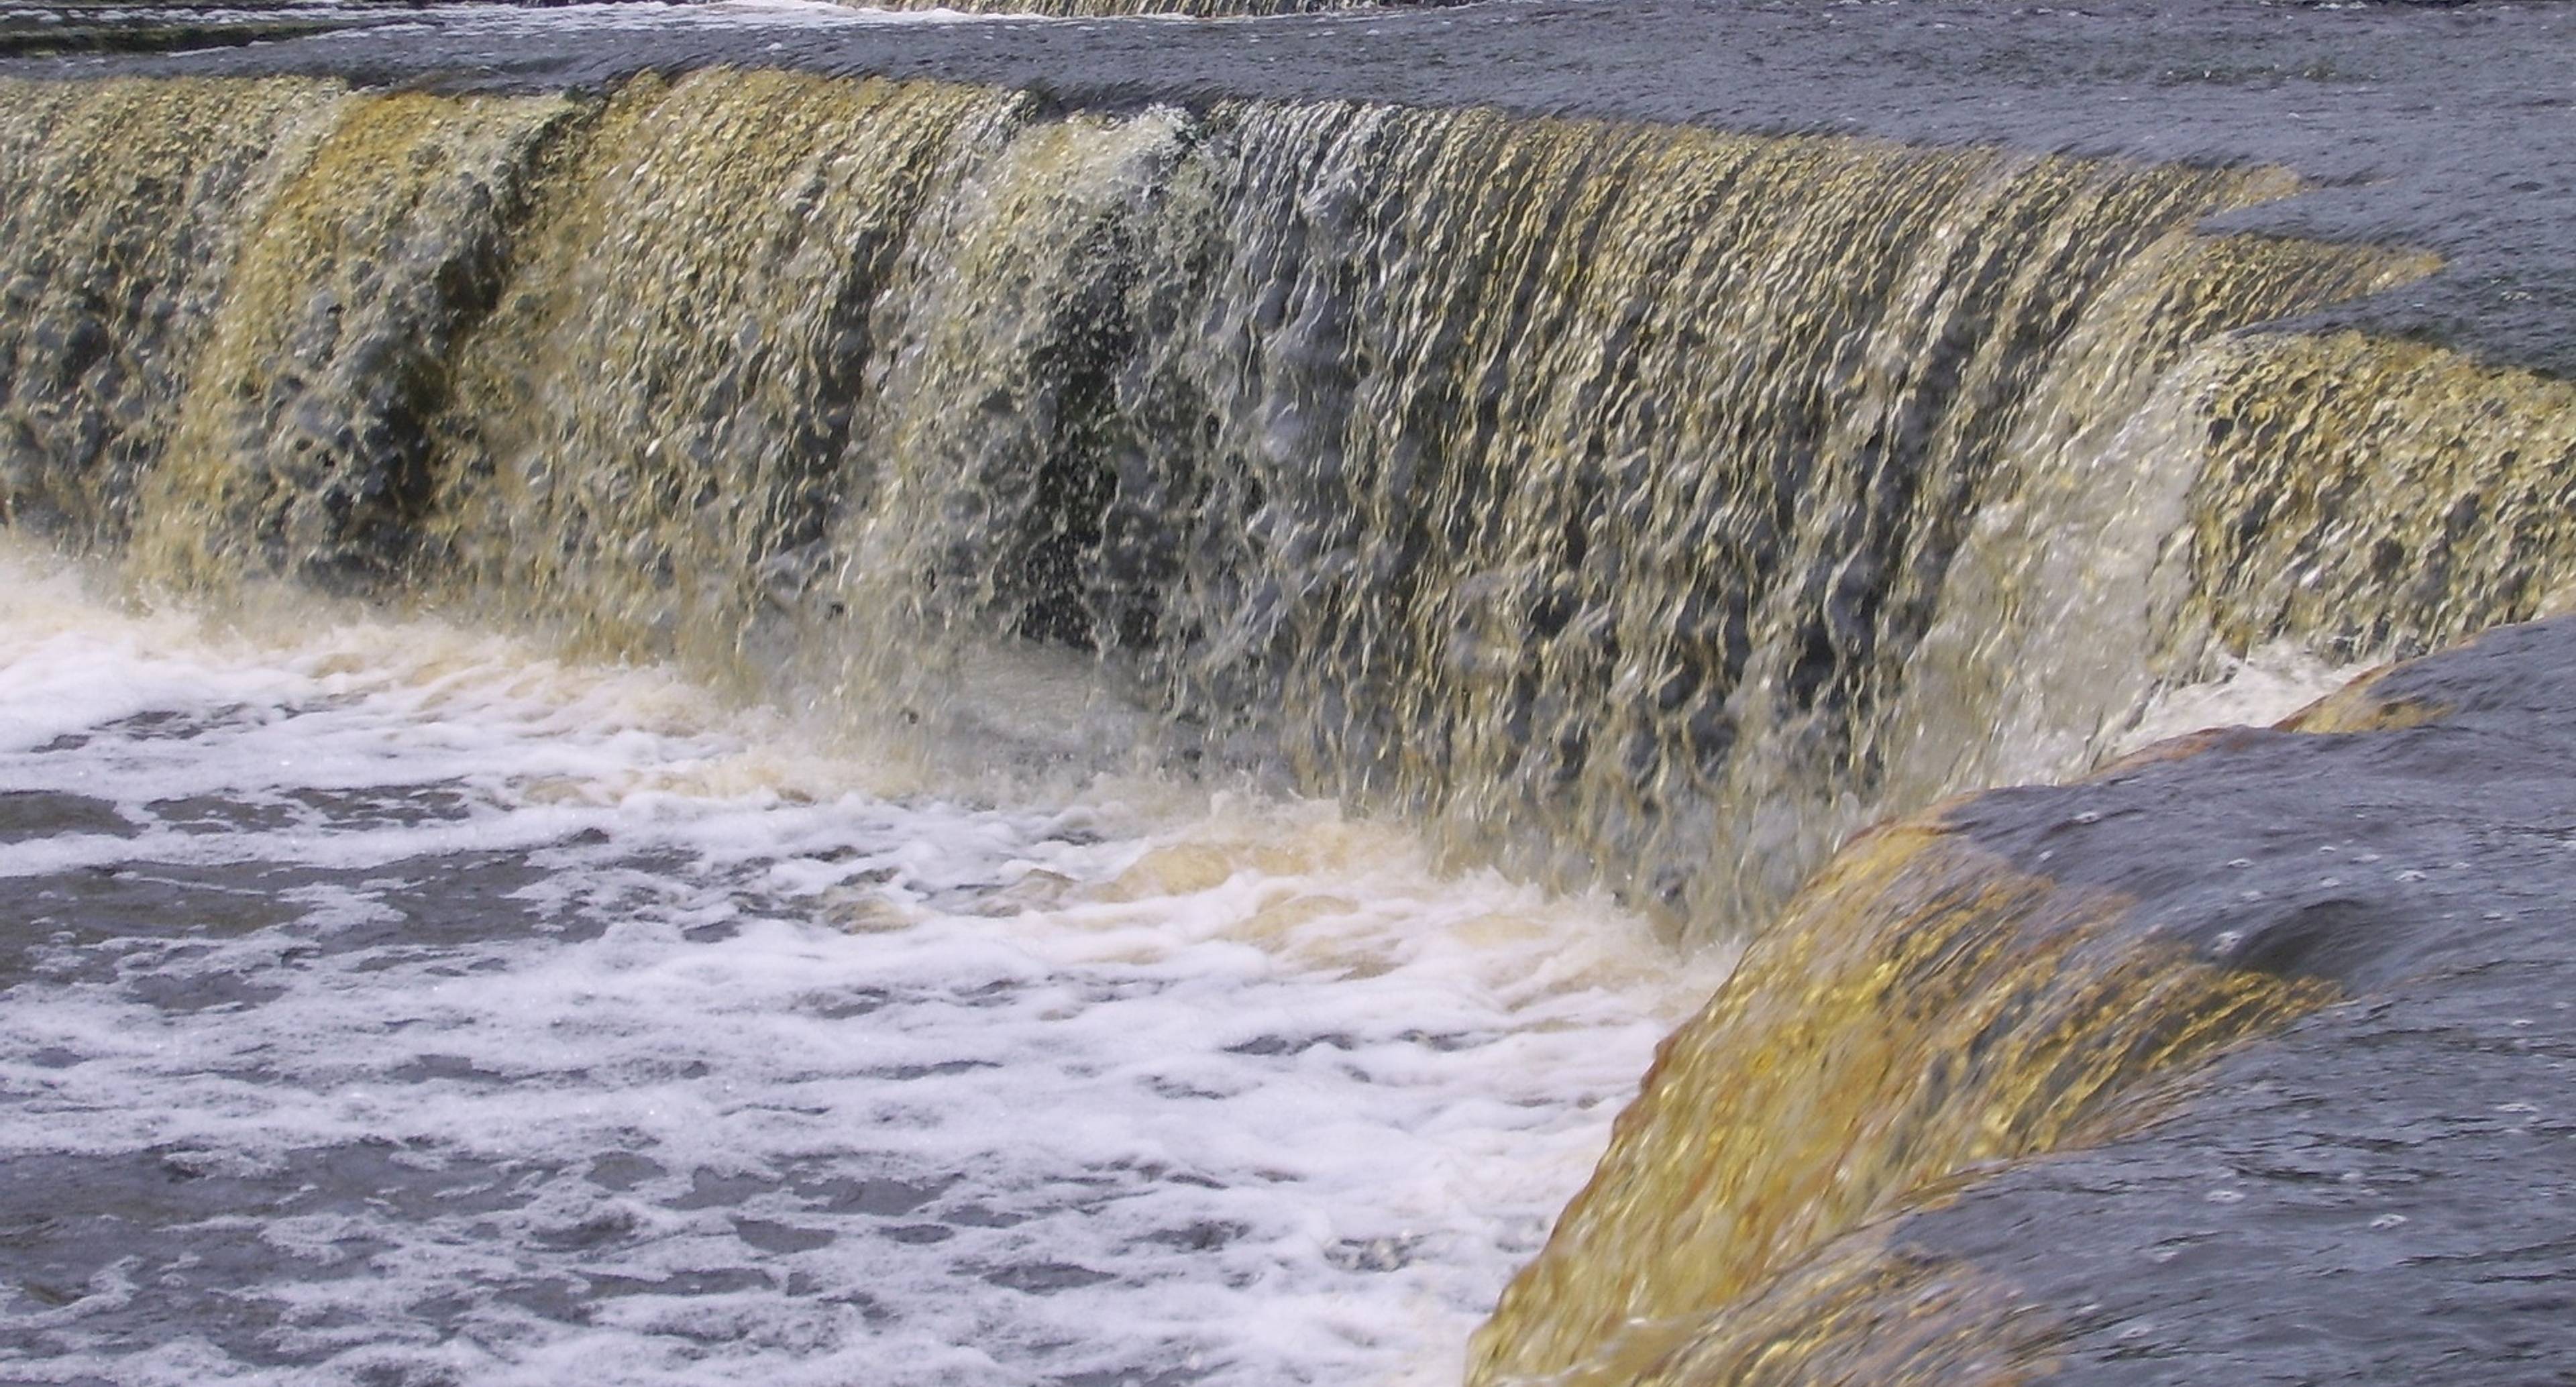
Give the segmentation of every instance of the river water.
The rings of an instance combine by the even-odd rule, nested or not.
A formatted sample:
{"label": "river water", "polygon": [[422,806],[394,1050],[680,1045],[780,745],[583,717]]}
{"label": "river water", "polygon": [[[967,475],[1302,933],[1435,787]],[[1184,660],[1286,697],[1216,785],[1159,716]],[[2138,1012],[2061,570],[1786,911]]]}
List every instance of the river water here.
{"label": "river water", "polygon": [[1463,1338],[1587,1172],[1659,1036],[1723,976],[1722,955],[1681,964],[1601,899],[1552,897],[1481,872],[1444,876],[1402,827],[1345,820],[1330,806],[1150,776],[1104,775],[995,806],[785,713],[738,706],[663,669],[571,664],[529,641],[287,596],[206,611],[144,609],[93,573],[11,537],[0,563],[0,1162],[2,1378],[40,1382],[719,1382],[753,1370],[764,1383],[1428,1383],[1455,1380]]}

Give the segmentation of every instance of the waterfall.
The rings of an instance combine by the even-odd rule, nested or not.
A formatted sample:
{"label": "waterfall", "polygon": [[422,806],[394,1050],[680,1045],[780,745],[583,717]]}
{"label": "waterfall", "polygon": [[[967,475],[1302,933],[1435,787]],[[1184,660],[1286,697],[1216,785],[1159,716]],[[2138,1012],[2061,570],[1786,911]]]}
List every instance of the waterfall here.
{"label": "waterfall", "polygon": [[[185,586],[271,571],[497,609],[625,654],[663,653],[751,679],[791,667],[858,707],[922,709],[973,642],[1022,639],[1085,651],[1196,743],[1287,769],[1307,788],[1435,825],[1459,850],[1561,884],[1606,881],[1693,939],[1748,932],[1851,830],[1996,773],[2069,768],[2178,664],[2141,661],[2137,613],[2098,612],[2099,640],[2019,615],[2049,594],[2115,583],[2063,564],[2153,563],[2198,482],[2196,448],[2137,445],[2159,381],[2231,330],[2420,274],[2421,256],[2191,232],[2202,216],[2293,191],[2285,175],[1340,103],[1240,103],[1095,116],[974,90],[716,70],[630,82],[602,101],[373,95],[284,80],[194,87],[168,106],[126,88],[13,87],[9,146],[22,265],[10,387],[12,514],[132,549],[152,580]],[[1989,734],[1994,688],[2052,686],[2005,742]],[[53,202],[111,148],[121,161],[76,210]],[[92,341],[149,365],[100,364]]]}
{"label": "waterfall", "polygon": [[94,85],[10,84],[0,155],[0,241],[11,248],[0,370],[0,499],[10,519],[97,542],[123,538],[143,479],[159,461],[251,215],[296,171],[342,98],[335,85],[322,83],[108,82]]}
{"label": "waterfall", "polygon": [[961,718],[995,651],[1048,651],[1095,694],[1144,709],[1142,741],[1081,754],[1278,777],[1550,887],[1606,886],[1680,942],[1752,941],[1736,978],[1667,1046],[1596,1177],[1478,1341],[1479,1383],[1752,1380],[1830,1355],[1848,1373],[1965,1372],[2011,1338],[1984,1292],[1869,1243],[1871,1221],[1966,1171],[2126,1130],[2191,1063],[2325,1003],[2332,986],[2229,965],[2136,926],[2136,899],[2036,875],[1978,845],[1958,791],[2098,771],[2156,693],[2281,638],[2342,661],[2404,655],[2566,606],[2576,590],[2576,392],[2433,346],[2263,326],[2432,272],[2416,251],[2198,231],[2209,216],[2300,192],[2290,173],[1329,101],[1066,109],[1035,93],[715,68],[542,97],[380,93],[309,79],[0,83],[0,514],[116,559],[143,588],[204,594],[281,578],[534,630],[590,655],[671,661],[719,685],[901,730]]}

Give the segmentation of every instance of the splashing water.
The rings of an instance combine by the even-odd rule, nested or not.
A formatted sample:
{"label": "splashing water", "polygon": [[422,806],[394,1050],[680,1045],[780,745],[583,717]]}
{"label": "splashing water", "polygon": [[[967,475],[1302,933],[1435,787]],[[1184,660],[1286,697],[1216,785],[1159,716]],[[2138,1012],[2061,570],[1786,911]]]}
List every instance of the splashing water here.
{"label": "splashing water", "polygon": [[745,713],[662,670],[561,664],[511,640],[285,599],[232,625],[113,608],[12,551],[0,604],[0,831],[9,837],[1,1061],[13,1253],[11,1377],[205,1383],[290,1370],[301,1380],[692,1381],[751,1365],[776,1382],[1428,1382],[1453,1379],[1464,1334],[1585,1172],[1657,1035],[1715,981],[1720,960],[1677,969],[1632,917],[1478,875],[1440,879],[1409,835],[1322,807],[1127,779],[1048,806],[989,809],[934,798],[770,713]]}

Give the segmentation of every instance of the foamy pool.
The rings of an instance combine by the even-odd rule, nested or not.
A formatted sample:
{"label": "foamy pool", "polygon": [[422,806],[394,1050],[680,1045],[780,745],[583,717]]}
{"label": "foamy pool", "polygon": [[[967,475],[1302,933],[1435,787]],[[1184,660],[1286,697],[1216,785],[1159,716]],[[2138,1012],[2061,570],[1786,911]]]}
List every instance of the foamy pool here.
{"label": "foamy pool", "polygon": [[1153,779],[1101,777],[1055,801],[996,806],[947,800],[790,717],[728,704],[664,670],[565,664],[526,642],[301,600],[227,624],[111,603],[22,545],[0,588],[0,1143],[7,1375],[15,1380],[717,1383],[1428,1383],[1455,1380],[1463,1338],[1584,1176],[1663,1030],[1706,995],[1724,961],[1678,963],[1610,905],[1432,869],[1415,838],[1318,806]]}

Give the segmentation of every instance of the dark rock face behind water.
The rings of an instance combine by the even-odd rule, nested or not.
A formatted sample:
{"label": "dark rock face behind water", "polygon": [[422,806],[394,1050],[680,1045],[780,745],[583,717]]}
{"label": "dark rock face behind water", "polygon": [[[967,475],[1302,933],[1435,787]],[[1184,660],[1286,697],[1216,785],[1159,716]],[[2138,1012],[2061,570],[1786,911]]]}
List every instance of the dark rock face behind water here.
{"label": "dark rock face behind water", "polygon": [[[598,85],[632,72],[730,64],[960,81],[1042,90],[1071,105],[1124,108],[1230,97],[1341,98],[1679,122],[1748,131],[1834,131],[1937,143],[1982,142],[2164,160],[2283,163],[2327,186],[2306,198],[2238,216],[2232,229],[2421,245],[2447,257],[2445,274],[2334,314],[2333,321],[2448,342],[2483,356],[2563,374],[2576,370],[2576,238],[2576,10],[2554,3],[2335,8],[2191,0],[2073,10],[1940,0],[1894,5],[1740,5],[1687,0],[1559,0],[1207,23],[996,19],[956,25],[833,22],[695,7],[593,6],[518,15],[499,8],[419,11],[390,26],[384,9],[345,11],[355,27],[312,37],[156,57],[98,56],[0,61],[0,73],[334,74],[366,83],[531,90]],[[327,12],[298,6],[298,23]]]}
{"label": "dark rock face behind water", "polygon": [[2399,668],[2369,688],[2366,706],[2421,725],[2325,735],[2251,729],[2218,734],[2199,752],[2071,786],[1992,792],[1954,815],[1975,842],[2034,872],[2137,896],[2140,922],[2252,967],[2331,979],[2350,996],[2219,1065],[2177,1116],[2123,1142],[2019,1165],[1898,1226],[1895,1245],[1938,1259],[1962,1258],[2044,1311],[2066,1380],[2106,1384],[2266,1381],[2566,1383],[2576,1365],[2576,937],[2576,620],[2493,631],[2461,648]]}

